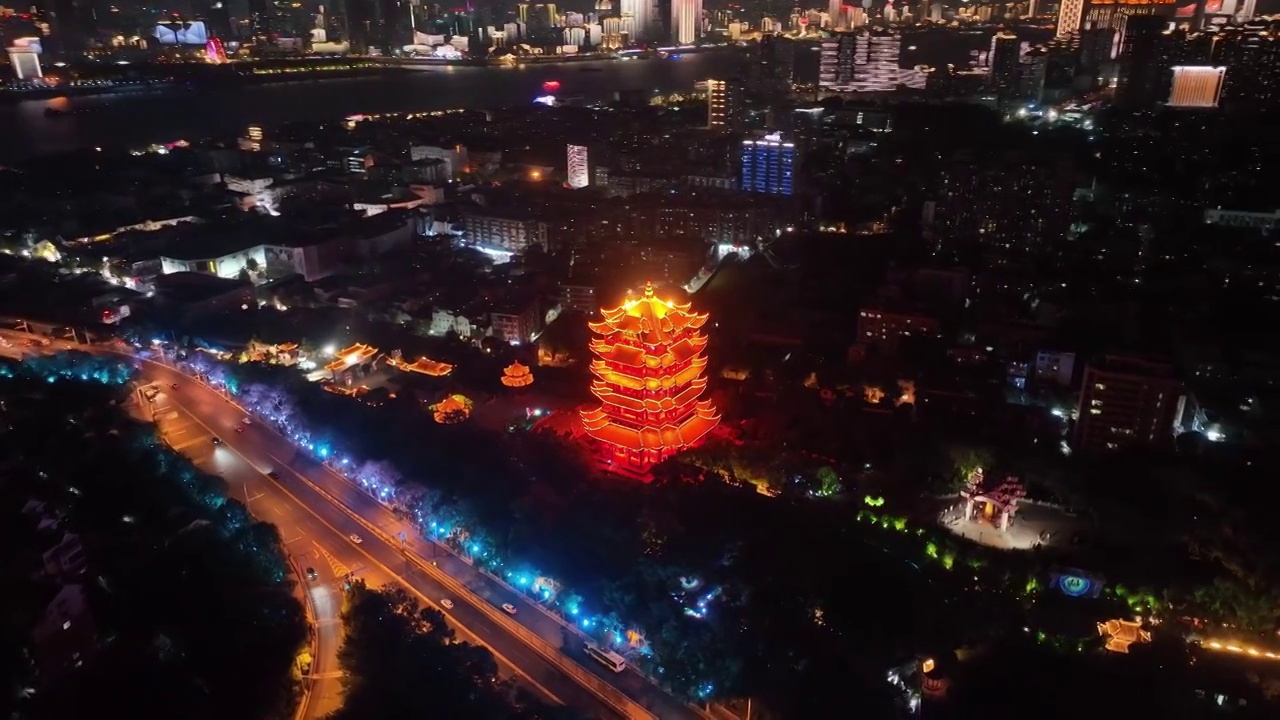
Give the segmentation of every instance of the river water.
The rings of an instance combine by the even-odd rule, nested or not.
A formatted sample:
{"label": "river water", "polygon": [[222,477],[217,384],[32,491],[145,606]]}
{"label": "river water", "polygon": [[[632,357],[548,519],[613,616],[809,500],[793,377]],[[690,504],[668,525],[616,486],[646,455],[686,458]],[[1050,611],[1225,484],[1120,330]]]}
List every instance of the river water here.
{"label": "river water", "polygon": [[[358,113],[405,112],[453,108],[492,108],[528,103],[542,93],[541,84],[551,79],[560,82],[559,96],[607,101],[619,90],[651,90],[665,93],[691,89],[696,81],[731,76],[741,68],[742,56],[732,50],[666,59],[588,62],[507,68],[489,67],[433,67],[385,76],[301,81],[232,88],[174,89],[134,95],[107,95],[53,100],[32,100],[0,108],[0,161],[12,162],[38,155],[95,146],[133,146],[242,130],[250,124],[270,125],[293,120],[338,118]],[[51,104],[72,114],[49,119],[43,109]]]}

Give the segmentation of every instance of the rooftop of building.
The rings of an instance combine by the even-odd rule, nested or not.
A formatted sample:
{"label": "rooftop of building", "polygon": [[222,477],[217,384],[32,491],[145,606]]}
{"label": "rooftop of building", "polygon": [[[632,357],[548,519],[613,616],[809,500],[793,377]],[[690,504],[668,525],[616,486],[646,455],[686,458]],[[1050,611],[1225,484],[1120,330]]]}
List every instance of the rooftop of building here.
{"label": "rooftop of building", "polygon": [[200,302],[214,298],[239,290],[248,290],[252,288],[251,283],[237,279],[226,279],[202,273],[188,272],[178,272],[158,276],[155,280],[156,299],[165,302],[173,302],[183,304]]}
{"label": "rooftop of building", "polygon": [[1177,380],[1178,376],[1174,364],[1167,358],[1154,356],[1123,354],[1105,354],[1089,362],[1089,370],[1117,375],[1126,375]]}
{"label": "rooftop of building", "polygon": [[261,245],[301,248],[340,239],[367,239],[392,231],[406,222],[407,215],[399,212],[386,212],[371,217],[343,208],[278,216],[244,213],[201,224],[190,224],[154,231],[163,234],[158,240],[162,243],[161,255],[177,260],[191,261],[220,257]]}

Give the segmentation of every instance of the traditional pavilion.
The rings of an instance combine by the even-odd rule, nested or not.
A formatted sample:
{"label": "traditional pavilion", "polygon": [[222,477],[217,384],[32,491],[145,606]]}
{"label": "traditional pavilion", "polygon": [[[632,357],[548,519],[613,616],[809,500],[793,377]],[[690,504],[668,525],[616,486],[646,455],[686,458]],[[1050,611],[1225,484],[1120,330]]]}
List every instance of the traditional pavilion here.
{"label": "traditional pavilion", "polygon": [[336,359],[325,366],[325,369],[332,373],[336,373],[371,360],[378,354],[378,349],[371,346],[358,343],[336,352]]}
{"label": "traditional pavilion", "polygon": [[516,361],[504,369],[501,381],[503,385],[512,388],[521,388],[526,387],[533,383],[534,379],[530,369],[518,361]]}
{"label": "traditional pavilion", "polygon": [[454,368],[453,365],[423,357],[411,363],[405,362],[401,359],[393,357],[388,360],[388,364],[397,369],[406,372],[410,372],[435,377],[442,377],[451,373]]}
{"label": "traditional pavilion", "polygon": [[987,489],[985,471],[980,467],[972,471],[960,496],[965,501],[964,518],[970,521],[981,519],[989,522],[1002,532],[1006,532],[1016,515],[1019,502],[1026,494],[1025,487],[1014,477],[1010,476],[994,487]]}
{"label": "traditional pavilion", "polygon": [[434,419],[437,423],[446,424],[456,424],[469,419],[473,404],[470,399],[458,394],[453,394],[446,397],[430,407]]}
{"label": "traditional pavilion", "polygon": [[1147,643],[1151,642],[1151,635],[1149,631],[1143,630],[1141,622],[1119,619],[1113,619],[1097,625],[1099,635],[1106,638],[1105,649],[1109,651],[1123,654],[1129,652],[1129,647],[1134,644]]}
{"label": "traditional pavilion", "polygon": [[602,310],[603,321],[589,323],[589,328],[598,336],[589,343],[595,358],[589,368],[596,377],[589,389],[603,404],[580,413],[584,431],[612,454],[615,462],[641,471],[681,450],[694,445],[719,423],[720,417],[710,401],[702,398],[707,386],[704,351],[708,340],[700,331],[709,315],[690,311],[690,304],[670,302],[655,297],[652,285],[647,283],[641,298],[630,298],[619,307]]}

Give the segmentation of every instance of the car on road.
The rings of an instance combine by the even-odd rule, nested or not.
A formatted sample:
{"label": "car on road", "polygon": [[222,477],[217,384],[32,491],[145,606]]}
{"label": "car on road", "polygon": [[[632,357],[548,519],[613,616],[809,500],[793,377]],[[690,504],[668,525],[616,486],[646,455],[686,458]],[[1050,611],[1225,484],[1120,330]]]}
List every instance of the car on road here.
{"label": "car on road", "polygon": [[170,385],[171,389],[176,390],[180,387],[178,383],[173,383]]}
{"label": "car on road", "polygon": [[349,537],[350,541],[356,544],[361,544],[363,541],[361,537],[357,534],[352,533]]}
{"label": "car on road", "polygon": [[450,610],[454,608],[454,603],[450,600],[446,598],[440,601],[440,606],[445,609],[449,609]]}
{"label": "car on road", "polygon": [[233,430],[237,433],[242,433],[244,430],[244,426],[236,426]]}
{"label": "car on road", "polygon": [[503,603],[500,608],[509,615],[514,616],[517,614],[517,608],[513,605],[509,603]]}
{"label": "car on road", "polygon": [[217,445],[221,445],[222,443],[221,439],[219,437],[215,436],[211,438],[211,440],[212,444]]}
{"label": "car on road", "polygon": [[251,424],[251,419],[247,417],[246,417],[241,420],[242,425],[246,425],[246,426]]}
{"label": "car on road", "polygon": [[278,472],[272,470],[265,473],[267,477],[273,480],[280,480],[280,476]]}
{"label": "car on road", "polygon": [[308,580],[313,581],[317,580],[318,576],[317,571],[312,567],[308,567],[305,571]]}

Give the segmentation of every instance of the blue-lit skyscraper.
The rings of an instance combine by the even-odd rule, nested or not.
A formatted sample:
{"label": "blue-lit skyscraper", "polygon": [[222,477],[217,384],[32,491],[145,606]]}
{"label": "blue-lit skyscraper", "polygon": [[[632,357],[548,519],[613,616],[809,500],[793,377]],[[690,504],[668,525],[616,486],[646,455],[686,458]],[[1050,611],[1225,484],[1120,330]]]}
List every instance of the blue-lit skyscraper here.
{"label": "blue-lit skyscraper", "polygon": [[778,132],[758,139],[744,140],[742,147],[741,187],[744,191],[782,195],[793,195],[793,180],[796,151],[795,144],[784,140]]}

